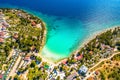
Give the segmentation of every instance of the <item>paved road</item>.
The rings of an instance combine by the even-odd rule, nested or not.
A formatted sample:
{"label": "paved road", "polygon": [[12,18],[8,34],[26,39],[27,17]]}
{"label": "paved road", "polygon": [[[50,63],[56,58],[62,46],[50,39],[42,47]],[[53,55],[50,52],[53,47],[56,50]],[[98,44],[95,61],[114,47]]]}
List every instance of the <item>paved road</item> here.
{"label": "paved road", "polygon": [[[5,76],[7,76],[8,78],[8,76],[11,71],[11,70],[13,67],[15,63],[18,58],[19,54],[19,51],[16,50],[12,51],[16,53],[14,57],[13,58],[13,59],[9,67],[8,66],[8,70],[6,72]],[[13,52],[13,54],[14,54],[14,53]]]}
{"label": "paved road", "polygon": [[103,59],[102,58],[99,62],[89,69],[90,70],[94,68],[100,64],[102,62],[106,60],[110,59],[114,56],[118,54],[120,54],[120,52],[116,52],[118,53],[113,53],[110,57]]}
{"label": "paved road", "polygon": [[[120,54],[120,52],[116,52],[118,53],[114,53],[109,57],[105,59],[101,59],[98,63],[89,69],[89,71],[94,68],[98,66],[101,62],[108,60],[115,56],[115,55]],[[83,79],[86,80],[93,74],[94,74],[95,71],[92,72]]]}
{"label": "paved road", "polygon": [[[8,76],[8,80],[10,76],[14,76],[15,74],[15,72],[18,66],[21,59],[21,57],[20,55],[17,59],[15,64],[10,72]],[[6,78],[6,80],[7,80],[7,79]]]}

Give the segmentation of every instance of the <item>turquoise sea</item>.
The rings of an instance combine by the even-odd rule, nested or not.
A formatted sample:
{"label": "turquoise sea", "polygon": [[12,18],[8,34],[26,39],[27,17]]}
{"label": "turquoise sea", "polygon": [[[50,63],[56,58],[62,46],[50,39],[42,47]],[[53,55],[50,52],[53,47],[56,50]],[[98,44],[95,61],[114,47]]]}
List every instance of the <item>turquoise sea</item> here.
{"label": "turquoise sea", "polygon": [[10,1],[4,0],[2,1],[0,1],[0,7],[9,8],[17,8],[22,9],[30,13],[39,17],[46,23],[47,31],[47,36],[46,43],[42,51],[41,55],[47,59],[55,61],[68,57],[71,53],[79,48],[83,42],[95,34],[96,34],[96,32],[100,31],[120,25],[120,4],[119,6],[120,0],[54,0],[56,1],[52,0],[30,0],[32,1],[27,0],[23,1],[19,0],[13,0],[15,1],[9,0]]}

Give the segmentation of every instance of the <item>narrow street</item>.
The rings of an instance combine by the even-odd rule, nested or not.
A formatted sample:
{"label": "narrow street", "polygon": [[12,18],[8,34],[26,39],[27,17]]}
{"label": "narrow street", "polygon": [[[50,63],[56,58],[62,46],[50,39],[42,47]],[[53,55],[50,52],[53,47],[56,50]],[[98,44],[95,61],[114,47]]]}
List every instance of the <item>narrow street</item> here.
{"label": "narrow street", "polygon": [[110,59],[114,56],[118,54],[120,54],[120,52],[116,52],[118,53],[113,53],[111,56],[105,59],[101,59],[100,62],[99,62],[95,65],[89,69],[89,71],[97,66],[102,62],[106,60]]}
{"label": "narrow street", "polygon": [[90,72],[90,74],[85,77],[84,80],[86,80],[93,74],[94,74],[95,71],[91,72],[89,71],[92,69],[96,67],[102,62],[110,59],[115,56],[115,55],[120,54],[120,52],[116,52],[118,53],[114,53],[109,57],[105,59],[101,59],[100,62],[97,63],[97,64],[90,68],[88,72]]}
{"label": "narrow street", "polygon": [[21,59],[21,56],[18,56],[18,57],[15,64],[14,65],[8,76],[6,80],[8,80],[10,76],[14,76],[17,68]]}
{"label": "narrow street", "polygon": [[[14,67],[16,63],[16,62],[19,58],[19,51],[18,50],[14,50],[13,53],[14,54],[15,52],[15,55],[13,57],[12,63],[11,61],[9,68],[8,66],[8,70],[7,70],[5,75],[5,79],[8,80],[10,76],[9,75],[11,72],[13,68],[14,70]],[[17,63],[18,63],[18,62],[17,61]]]}

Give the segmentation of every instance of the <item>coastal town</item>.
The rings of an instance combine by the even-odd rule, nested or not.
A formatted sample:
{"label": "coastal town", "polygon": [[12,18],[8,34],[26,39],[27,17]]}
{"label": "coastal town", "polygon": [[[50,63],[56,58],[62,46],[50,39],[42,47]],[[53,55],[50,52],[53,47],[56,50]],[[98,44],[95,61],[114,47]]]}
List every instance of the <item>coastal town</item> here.
{"label": "coastal town", "polygon": [[[119,26],[111,29],[109,29],[99,34],[94,38],[87,43],[81,48],[67,58],[53,64],[43,60],[42,56],[40,55],[40,51],[41,51],[45,43],[46,33],[45,29],[46,30],[44,22],[38,18],[23,11],[18,9],[8,9],[4,8],[6,9],[0,9],[0,79],[3,80],[110,80],[108,79],[115,80],[119,80],[120,78],[120,31],[120,27]],[[103,75],[105,74],[102,68],[114,64],[113,67],[111,67],[111,71],[107,72],[107,76]],[[112,68],[114,68],[114,66],[116,71],[115,73]],[[112,74],[117,74],[116,76],[112,76]],[[117,66],[119,67],[115,67],[116,66]]]}

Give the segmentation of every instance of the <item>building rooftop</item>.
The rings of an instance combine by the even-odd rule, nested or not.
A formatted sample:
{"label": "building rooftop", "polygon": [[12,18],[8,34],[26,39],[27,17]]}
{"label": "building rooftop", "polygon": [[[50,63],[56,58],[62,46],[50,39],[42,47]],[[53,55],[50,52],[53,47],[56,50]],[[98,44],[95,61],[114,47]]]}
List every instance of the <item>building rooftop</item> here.
{"label": "building rooftop", "polygon": [[62,64],[66,64],[67,63],[67,59],[64,59],[62,62]]}
{"label": "building rooftop", "polygon": [[24,59],[25,61],[29,61],[30,60],[30,56],[26,56]]}
{"label": "building rooftop", "polygon": [[72,74],[68,76],[66,80],[73,80],[75,76],[76,78],[77,74],[75,71],[73,74],[72,72]]}
{"label": "building rooftop", "polygon": [[88,68],[84,65],[82,65],[79,70],[79,74],[86,74],[88,70]]}
{"label": "building rooftop", "polygon": [[0,36],[4,36],[4,32],[0,32]]}
{"label": "building rooftop", "polygon": [[32,26],[36,26],[36,25],[35,21],[33,21],[31,22]]}
{"label": "building rooftop", "polygon": [[2,73],[1,75],[0,73],[0,79],[4,78],[3,77]]}
{"label": "building rooftop", "polygon": [[2,38],[0,38],[0,43],[4,42],[4,39]]}
{"label": "building rooftop", "polygon": [[77,59],[77,60],[81,60],[83,58],[83,54],[82,54],[78,56]]}

